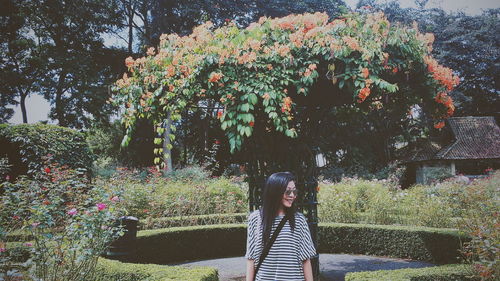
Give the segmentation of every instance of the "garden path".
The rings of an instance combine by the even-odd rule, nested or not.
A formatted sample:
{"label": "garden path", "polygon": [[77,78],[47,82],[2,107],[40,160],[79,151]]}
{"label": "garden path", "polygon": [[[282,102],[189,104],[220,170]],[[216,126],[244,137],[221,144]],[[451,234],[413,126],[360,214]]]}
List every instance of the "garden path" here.
{"label": "garden path", "polygon": [[[357,255],[335,254],[320,254],[320,261],[321,281],[344,281],[345,275],[349,272],[366,271],[399,269],[406,268],[416,268],[434,266],[433,264],[418,261],[380,257]],[[221,281],[238,281],[245,280],[244,276],[246,268],[245,257],[233,257],[231,258],[217,259],[189,262],[177,265],[194,266],[209,266],[217,268],[219,272],[219,277]]]}

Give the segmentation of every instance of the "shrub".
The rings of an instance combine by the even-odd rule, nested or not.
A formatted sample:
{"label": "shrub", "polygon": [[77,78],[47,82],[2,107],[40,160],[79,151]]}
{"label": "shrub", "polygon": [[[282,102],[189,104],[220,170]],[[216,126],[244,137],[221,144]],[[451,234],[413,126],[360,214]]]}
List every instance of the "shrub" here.
{"label": "shrub", "polygon": [[246,213],[235,213],[233,214],[217,214],[203,215],[191,216],[171,217],[153,218],[149,217],[144,220],[139,221],[139,229],[155,229],[173,227],[196,226],[201,225],[224,224],[242,223],[245,222],[247,215]]}
{"label": "shrub", "polygon": [[190,268],[179,266],[166,266],[151,264],[138,264],[126,263],[100,258],[97,267],[97,272],[95,281],[134,281],[147,280],[152,281],[175,280],[206,281],[218,281],[218,274],[216,269],[208,267],[200,267]]}
{"label": "shrub", "polygon": [[188,167],[174,170],[166,174],[165,177],[173,181],[202,181],[207,179],[210,177],[210,173],[202,167],[200,166],[190,166]]}
{"label": "shrub", "polygon": [[319,243],[318,252],[331,253],[343,253],[362,254],[380,256],[388,256],[402,258],[407,258],[435,263],[457,263],[460,259],[460,251],[461,243],[468,240],[468,237],[460,234],[457,230],[454,230],[420,227],[395,226],[329,223],[320,225],[318,239]]}
{"label": "shrub", "polygon": [[348,281],[378,281],[382,280],[399,281],[468,281],[479,280],[471,275],[472,268],[469,265],[455,264],[441,266],[422,268],[415,268],[392,270],[387,270],[363,272],[353,272],[347,274],[345,280]]}
{"label": "shrub", "polygon": [[72,169],[81,168],[90,169],[93,157],[86,142],[83,134],[72,129],[52,125],[36,124],[28,124],[12,125],[0,124],[0,156],[7,155],[9,161],[13,166],[11,175],[13,178],[23,174],[34,176],[43,172],[47,156],[54,162],[62,166],[67,166]]}
{"label": "shrub", "polygon": [[466,208],[459,228],[472,237],[471,241],[465,245],[464,252],[469,262],[474,263],[476,271],[481,280],[498,280],[500,277],[500,225],[499,217],[500,213],[500,197],[499,193],[500,179],[500,172],[496,172],[492,177],[486,180],[478,181],[468,187],[461,195],[462,199],[466,206],[474,205],[474,208]]}
{"label": "shrub", "polygon": [[122,204],[127,210],[129,214],[141,218],[152,217],[150,218],[189,216],[196,215],[219,214],[225,214],[245,212],[247,205],[247,192],[246,187],[225,178],[215,178],[199,180],[195,179],[191,180],[173,180],[151,173],[142,180],[135,177],[133,172],[122,172],[109,179],[98,179],[96,183],[108,190],[120,190],[123,194],[123,199]]}
{"label": "shrub", "polygon": [[[15,239],[16,235],[9,235],[10,230],[21,227],[18,231],[17,237],[33,239],[23,245],[30,250],[29,254],[31,258],[26,264],[28,279],[51,281],[56,280],[60,281],[69,280],[92,280],[98,256],[104,251],[112,240],[122,233],[122,229],[113,226],[117,218],[121,213],[116,207],[117,196],[106,193],[101,189],[90,185],[84,175],[84,171],[61,170],[54,166],[45,169],[45,175],[32,180],[22,176],[14,183],[5,182],[2,184],[6,191],[2,199],[2,228],[6,230],[0,238],[0,242]],[[15,258],[15,253],[8,253],[9,259]]]}

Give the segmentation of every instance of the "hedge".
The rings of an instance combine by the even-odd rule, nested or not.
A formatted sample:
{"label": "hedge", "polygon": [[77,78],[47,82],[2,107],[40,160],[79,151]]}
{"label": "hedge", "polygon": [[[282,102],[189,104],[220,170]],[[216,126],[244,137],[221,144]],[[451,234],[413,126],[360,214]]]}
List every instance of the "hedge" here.
{"label": "hedge", "polygon": [[148,230],[138,232],[137,241],[137,252],[134,256],[133,262],[165,264],[182,261],[228,257],[243,255],[246,247],[246,225],[242,224],[234,224],[232,225],[215,225]]}
{"label": "hedge", "polygon": [[399,281],[475,281],[480,279],[473,276],[473,270],[472,266],[464,264],[450,264],[435,267],[417,268],[413,268],[393,270],[367,271],[363,272],[352,272],[347,274],[345,278],[346,281],[378,281],[382,280]]}
{"label": "hedge", "polygon": [[406,258],[440,264],[446,264],[459,262],[461,243],[471,240],[467,236],[459,234],[458,230],[436,228],[400,226],[349,224],[330,223],[328,224],[320,224],[319,231],[319,244],[318,251],[328,253],[342,253],[361,254],[379,256],[388,256],[400,258]]}
{"label": "hedge", "polygon": [[[101,275],[118,281],[140,280],[146,278],[150,280],[177,280],[168,278],[178,277],[184,280],[215,280],[209,269],[201,269],[195,268],[191,271],[168,266],[146,265],[150,263],[159,264],[168,264],[191,260],[210,259],[237,256],[241,256],[245,253],[246,241],[246,224],[226,224],[170,228],[139,231],[137,237],[137,252],[126,260],[133,263],[121,263],[104,259],[100,263]],[[345,224],[332,223],[319,225],[319,240],[318,253],[345,253],[406,258],[437,263],[454,263],[458,262],[460,243],[469,239],[452,229],[441,229],[422,227]],[[348,273],[349,278],[357,278],[345,280],[390,280],[394,281],[413,280],[475,280],[468,277],[470,273],[468,265],[448,265],[419,269],[410,269],[352,273]]]}
{"label": "hedge", "polygon": [[[460,255],[459,251],[461,243],[468,240],[467,236],[460,235],[457,230],[419,227],[346,224],[319,224],[319,240],[318,253],[346,253],[405,258],[441,264],[458,263]],[[165,264],[189,260],[216,258],[244,255],[246,245],[246,224],[234,224],[232,225],[214,225],[182,227],[139,231],[137,239],[137,253],[134,257],[133,262]]]}
{"label": "hedge", "polygon": [[124,263],[103,258],[100,258],[97,265],[97,272],[95,281],[137,281],[141,280],[156,281],[176,280],[209,281],[218,281],[218,272],[215,268],[207,267],[195,267],[191,268],[179,266],[170,266],[151,264],[142,264]]}
{"label": "hedge", "polygon": [[42,171],[44,164],[43,158],[50,154],[52,155],[52,161],[60,165],[66,165],[70,168],[87,168],[91,167],[93,158],[85,138],[84,134],[72,129],[62,127],[53,125],[39,124],[26,124],[14,125],[0,124],[0,157],[7,155],[9,161],[13,166],[10,175],[12,179],[22,174],[33,175]]}
{"label": "hedge", "polygon": [[172,227],[191,226],[203,225],[220,224],[237,223],[241,223],[245,222],[248,215],[245,213],[234,213],[230,214],[213,214],[205,215],[189,216],[169,217],[153,218],[139,221],[138,228],[142,230],[147,229],[155,229]]}

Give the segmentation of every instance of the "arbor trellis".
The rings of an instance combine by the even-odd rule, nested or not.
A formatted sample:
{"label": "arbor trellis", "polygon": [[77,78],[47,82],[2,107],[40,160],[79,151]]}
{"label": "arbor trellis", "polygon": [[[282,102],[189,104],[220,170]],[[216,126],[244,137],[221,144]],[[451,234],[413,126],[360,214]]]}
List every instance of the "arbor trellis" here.
{"label": "arbor trellis", "polygon": [[[195,28],[191,35],[182,37],[173,34],[161,36],[158,50],[148,49],[147,56],[137,59],[127,58],[126,63],[129,71],[117,83],[118,94],[114,98],[114,103],[126,106],[122,119],[127,131],[122,145],[128,145],[137,118],[147,118],[154,122],[160,135],[164,133],[165,128],[161,126],[167,117],[174,121],[180,119],[181,114],[188,106],[219,105],[225,109],[216,114],[227,137],[231,152],[247,164],[250,187],[250,209],[260,205],[260,189],[265,177],[276,171],[291,170],[298,176],[297,186],[301,192],[301,206],[308,217],[313,235],[316,236],[316,194],[314,150],[318,145],[315,137],[321,133],[323,115],[337,105],[358,107],[361,113],[383,109],[402,112],[401,120],[412,117],[407,114],[416,104],[435,119],[435,128],[443,127],[443,119],[453,114],[454,106],[448,94],[459,81],[450,69],[439,65],[431,56],[433,34],[421,34],[415,26],[411,28],[389,23],[382,13],[349,13],[330,22],[326,13],[290,15],[275,19],[263,18],[242,30],[231,22],[217,29],[209,22]],[[157,146],[155,164],[164,167],[159,157],[166,152]],[[154,143],[159,146],[163,140],[159,136]]]}

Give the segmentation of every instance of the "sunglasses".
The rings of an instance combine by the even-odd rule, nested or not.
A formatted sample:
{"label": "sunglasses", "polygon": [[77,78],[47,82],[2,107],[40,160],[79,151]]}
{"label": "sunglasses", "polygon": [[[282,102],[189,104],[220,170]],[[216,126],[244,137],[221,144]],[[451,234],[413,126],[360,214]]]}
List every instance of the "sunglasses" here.
{"label": "sunglasses", "polygon": [[298,194],[298,190],[296,189],[289,189],[285,190],[284,194],[287,196],[297,196]]}

